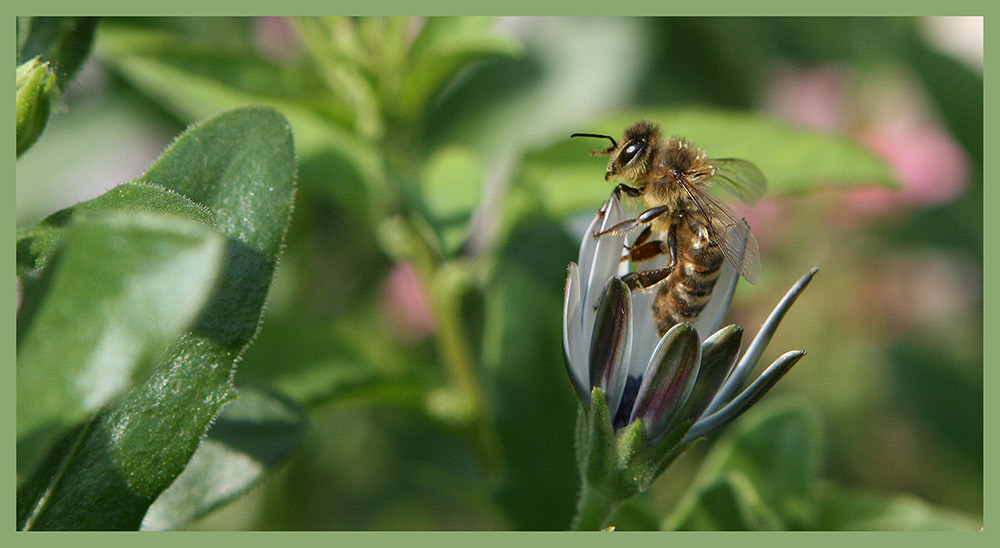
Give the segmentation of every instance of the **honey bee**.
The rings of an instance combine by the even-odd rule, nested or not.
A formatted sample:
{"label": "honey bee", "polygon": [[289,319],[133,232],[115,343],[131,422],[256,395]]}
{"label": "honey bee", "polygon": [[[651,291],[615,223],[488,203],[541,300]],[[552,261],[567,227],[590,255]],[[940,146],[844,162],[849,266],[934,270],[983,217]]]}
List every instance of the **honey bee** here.
{"label": "honey bee", "polygon": [[711,159],[699,148],[679,137],[662,139],[658,127],[645,121],[639,121],[626,130],[620,144],[609,135],[577,133],[571,137],[593,137],[611,140],[611,147],[591,154],[611,155],[604,180],[628,180],[635,186],[619,183],[613,194],[642,199],[647,209],[634,218],[621,222],[602,232],[592,234],[596,238],[609,234],[622,234],[646,226],[627,248],[623,261],[641,262],[663,255],[669,256],[666,266],[631,272],[620,277],[632,290],[660,285],[653,306],[654,319],[661,335],[679,322],[693,322],[708,302],[719,275],[723,260],[727,260],[744,279],[753,284],[759,282],[760,266],[758,246],[747,224],[719,200],[705,190],[713,185],[726,189],[746,204],[752,205],[765,193],[766,181],[761,171],[749,161],[734,159]]}

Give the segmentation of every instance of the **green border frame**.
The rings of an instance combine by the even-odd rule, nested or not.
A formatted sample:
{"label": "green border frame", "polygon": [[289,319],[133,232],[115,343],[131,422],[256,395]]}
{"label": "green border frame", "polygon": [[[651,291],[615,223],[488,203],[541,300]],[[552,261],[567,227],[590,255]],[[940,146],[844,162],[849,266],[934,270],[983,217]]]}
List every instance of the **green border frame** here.
{"label": "green border frame", "polygon": [[[879,4],[856,1],[806,5],[800,2],[705,2],[678,4],[647,0],[627,3],[557,1],[541,3],[534,1],[505,2],[502,7],[449,0],[426,1],[415,4],[398,0],[342,3],[316,0],[285,2],[278,7],[272,2],[228,2],[221,4],[181,1],[162,8],[154,4],[116,1],[88,2],[85,7],[76,1],[56,0],[12,9],[14,16],[28,12],[39,15],[79,14],[84,9],[87,15],[277,15],[344,13],[352,15],[379,15],[409,13],[441,15],[644,15],[902,15],[985,15],[984,88],[998,53],[990,15],[998,8],[979,0],[942,3],[897,1]],[[653,546],[670,543],[721,546],[748,543],[753,546],[794,545],[842,546],[846,544],[881,545],[889,541],[931,546],[953,543],[983,545],[996,535],[994,524],[984,524],[983,534],[945,533],[673,533],[668,537],[663,533],[588,533],[365,533],[342,532],[322,533],[281,533],[295,536],[295,542],[335,545],[394,546],[399,544],[425,546],[505,546],[526,544],[550,546],[570,541],[580,547],[624,543]],[[984,523],[992,512],[997,480],[989,465],[996,452],[997,437],[992,422],[998,407],[992,398],[984,398]],[[47,545],[115,543],[117,537],[131,543],[136,539],[105,533],[65,536],[18,534],[11,528],[16,543]],[[997,293],[984,283],[984,363],[994,363],[999,351],[990,334],[997,334]],[[1000,220],[984,214],[984,282],[1000,272],[996,241]],[[219,542],[218,533],[184,533],[184,540],[168,534],[145,535],[143,542],[172,546],[178,542]],[[9,375],[15,374],[15,314],[6,315],[4,334]],[[997,110],[984,107],[984,146],[988,152],[997,123]],[[271,533],[223,533],[242,537],[236,541],[268,546],[276,540]],[[8,155],[10,184],[5,185],[8,207],[14,208],[16,162]],[[995,185],[984,184],[984,213],[998,206],[999,191]],[[8,478],[7,515],[13,517],[15,482],[13,475]],[[7,440],[14,436],[14,398],[8,399]],[[984,366],[984,392],[997,387],[997,375]],[[10,273],[14,271],[14,240],[8,240],[6,258]],[[0,299],[8,311],[15,308],[15,294],[12,290]],[[14,17],[9,18],[6,32],[8,45],[15,41]],[[9,471],[14,465],[15,450],[8,450],[4,459]],[[995,170],[983,165],[984,181],[989,181]],[[8,130],[4,141],[13,149],[14,133]],[[8,129],[14,114],[8,109]],[[9,390],[13,393],[15,384],[12,378]]]}

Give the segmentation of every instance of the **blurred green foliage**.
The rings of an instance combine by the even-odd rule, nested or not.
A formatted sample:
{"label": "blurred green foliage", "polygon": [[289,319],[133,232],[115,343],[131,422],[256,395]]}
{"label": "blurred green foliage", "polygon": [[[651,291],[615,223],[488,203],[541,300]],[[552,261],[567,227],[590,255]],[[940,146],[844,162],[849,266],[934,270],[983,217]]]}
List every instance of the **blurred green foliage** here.
{"label": "blurred green foliage", "polygon": [[[614,520],[619,529],[968,529],[982,522],[982,74],[929,46],[921,18],[436,18],[334,19],[102,18],[94,34],[93,63],[81,71],[43,136],[18,163],[18,236],[20,273],[40,267],[60,248],[62,224],[37,219],[79,200],[78,210],[98,212],[110,197],[90,198],[141,173],[107,175],[119,147],[154,160],[167,137],[222,111],[249,104],[277,108],[294,136],[297,171],[295,206],[261,324],[233,377],[242,399],[225,407],[179,480],[153,506],[143,528],[395,530],[428,529],[565,529],[573,519],[579,484],[572,446],[577,403],[562,363],[560,314],[566,264],[577,257],[579,231],[613,187],[602,180],[605,160],[588,157],[592,143],[567,138],[574,131],[618,134],[641,116],[692,139],[714,155],[744,157],[760,165],[772,184],[767,202],[746,213],[762,247],[763,282],[739,288],[730,317],[752,332],[792,280],[816,264],[823,270],[778,331],[772,349],[805,348],[810,355],[755,409],[723,435],[688,450],[647,492],[624,505]],[[971,167],[962,189],[948,201],[907,203],[866,215],[849,198],[857,187],[907,185],[861,137],[885,109],[870,107],[870,82],[895,74],[926,116],[956,141]],[[208,225],[234,227],[225,235],[255,242],[258,229],[239,225],[248,214],[270,228],[266,248],[280,245],[282,211],[258,176],[227,171],[230,147],[190,141],[175,143],[141,181],[161,185],[209,208]],[[846,96],[838,127],[811,128],[781,119],[770,99],[781,74],[834,66]],[[228,183],[217,197],[202,196],[198,171],[204,166]],[[209,125],[215,143],[240,143],[251,130]],[[248,167],[280,153],[264,141],[237,158]],[[176,214],[197,218],[200,210],[163,195]],[[248,459],[255,463],[214,484],[220,470]],[[254,335],[258,310],[241,318],[239,334]],[[238,444],[227,428],[236,423],[253,426]],[[35,306],[26,284],[21,315]],[[43,443],[19,438],[20,453]],[[810,404],[780,402],[794,392]],[[99,178],[82,191],[88,168]],[[262,296],[270,277],[252,283]]]}

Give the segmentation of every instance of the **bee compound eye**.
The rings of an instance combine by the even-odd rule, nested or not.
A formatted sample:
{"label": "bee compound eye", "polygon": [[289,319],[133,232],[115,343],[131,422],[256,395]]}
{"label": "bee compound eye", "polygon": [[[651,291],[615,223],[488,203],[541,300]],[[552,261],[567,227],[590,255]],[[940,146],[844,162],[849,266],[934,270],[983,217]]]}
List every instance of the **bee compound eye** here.
{"label": "bee compound eye", "polygon": [[619,164],[626,164],[630,162],[645,148],[646,144],[644,140],[634,140],[627,143],[623,148],[619,156]]}

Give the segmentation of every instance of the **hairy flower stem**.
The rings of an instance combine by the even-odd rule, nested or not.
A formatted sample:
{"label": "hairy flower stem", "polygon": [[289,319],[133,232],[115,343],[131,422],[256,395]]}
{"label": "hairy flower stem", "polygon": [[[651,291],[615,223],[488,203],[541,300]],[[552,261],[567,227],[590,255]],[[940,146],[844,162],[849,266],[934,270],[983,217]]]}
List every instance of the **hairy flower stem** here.
{"label": "hairy flower stem", "polygon": [[594,531],[604,529],[608,526],[609,521],[622,502],[610,498],[598,489],[593,488],[584,482],[579,501],[577,514],[572,525],[572,531]]}

